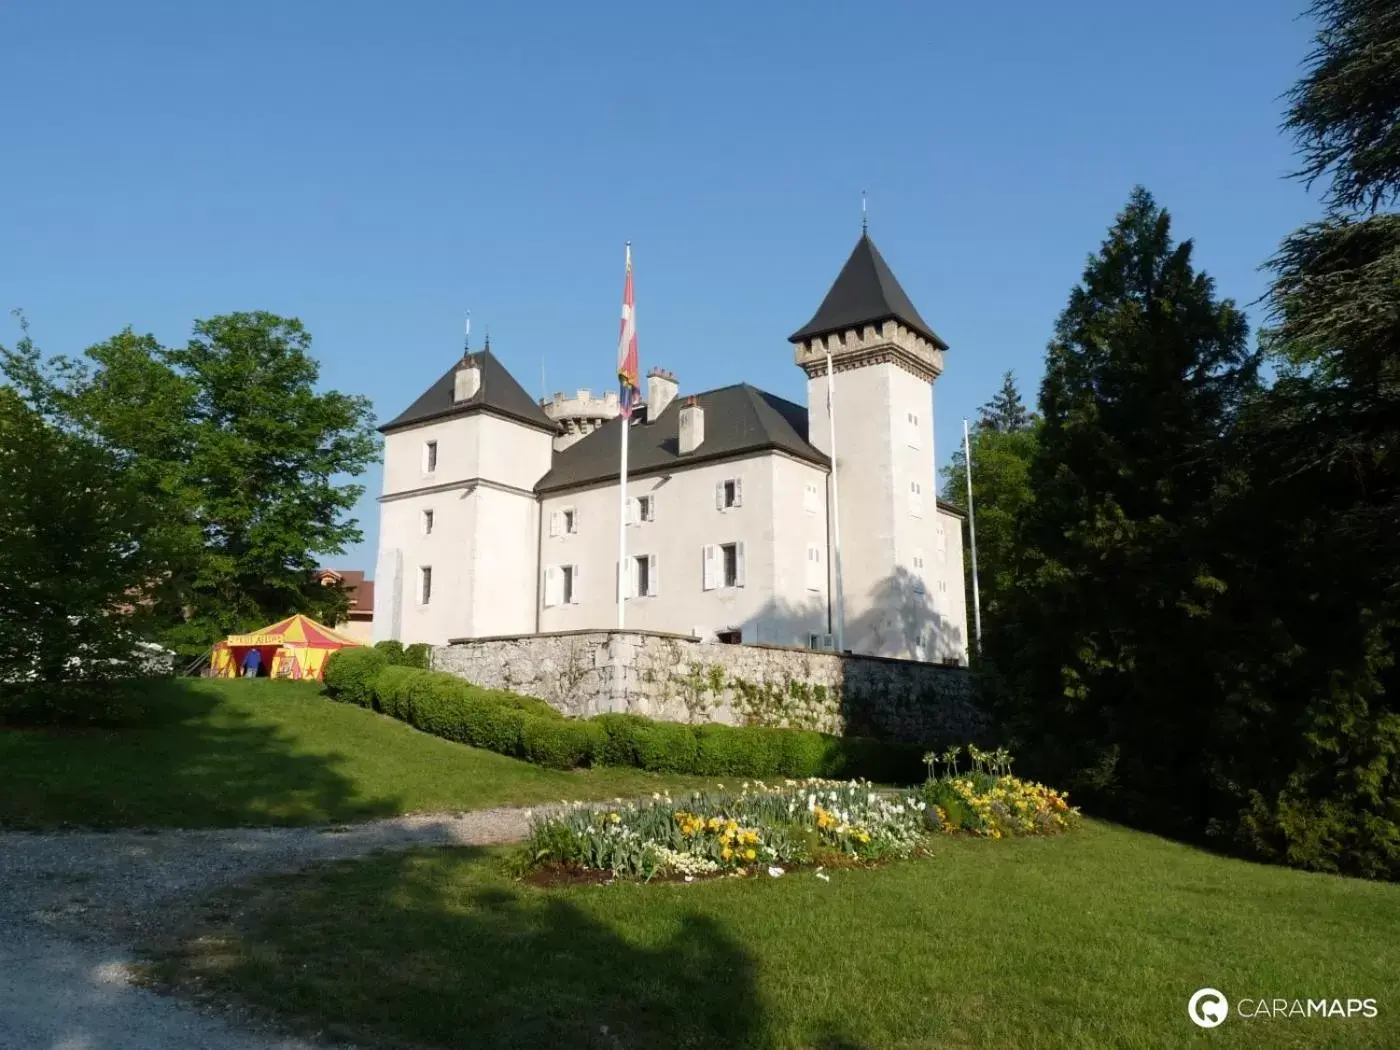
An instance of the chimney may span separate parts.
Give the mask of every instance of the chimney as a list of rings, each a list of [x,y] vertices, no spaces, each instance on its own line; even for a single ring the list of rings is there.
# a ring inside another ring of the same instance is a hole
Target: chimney
[[[684,455],[694,451],[704,442],[704,411],[696,402],[692,395],[687,401],[680,414],[679,425],[679,452]]]
[[[646,417],[648,422],[653,422],[660,417],[678,393],[678,384],[673,374],[659,368],[653,368],[648,374],[647,412]]]
[[[481,384],[481,373],[479,361],[476,357],[468,355],[464,357],[454,373],[453,402],[460,403],[471,399],[479,392]]]

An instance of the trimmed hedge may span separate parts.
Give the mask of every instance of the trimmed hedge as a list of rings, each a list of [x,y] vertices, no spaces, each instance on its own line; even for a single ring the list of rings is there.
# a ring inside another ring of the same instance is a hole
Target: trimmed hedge
[[[389,657],[382,651],[376,648],[355,647],[336,650],[327,660],[323,674],[323,678],[326,689],[334,699],[364,707],[372,707],[372,689],[375,678],[389,665]]]
[[[925,779],[920,747],[857,737],[839,737],[811,731],[712,724],[698,726],[653,720],[631,714],[606,714],[587,719],[569,719],[541,700],[479,687],[449,674],[389,664],[389,654],[377,649],[344,649],[331,656],[324,673],[327,690],[334,699],[371,707],[427,733],[559,769],[596,765],[640,768],[648,771],[718,777],[864,778],[883,783],[913,783]]]

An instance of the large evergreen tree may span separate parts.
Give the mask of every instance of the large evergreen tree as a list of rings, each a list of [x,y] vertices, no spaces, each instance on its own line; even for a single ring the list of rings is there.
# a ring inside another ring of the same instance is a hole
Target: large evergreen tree
[[[1230,301],[1217,299],[1212,281],[1193,267],[1191,242],[1174,242],[1168,214],[1141,188],[1135,190],[1057,322],[1039,402],[1043,421],[1030,476],[1034,493],[1021,534],[1017,686],[1007,715],[1040,766],[1087,794],[1100,809],[1183,831],[1199,827],[1213,811],[1204,777],[1184,773],[1209,738],[1217,691],[1209,664],[1196,658],[1212,639],[1212,606],[1222,586],[1208,549],[1212,517],[1233,479],[1220,442],[1256,385],[1257,360],[1248,347],[1246,320]]]
[[[1219,778],[1240,786],[1248,805],[1239,834],[1255,850],[1308,867],[1400,878],[1400,680],[1394,657],[1400,635],[1400,215],[1377,211],[1400,196],[1400,6],[1392,0],[1321,0],[1311,10],[1321,25],[1305,76],[1293,90],[1288,120],[1304,159],[1302,177],[1325,181],[1328,214],[1289,237],[1273,261],[1272,326],[1263,338],[1281,377],[1250,415],[1242,447],[1254,482],[1234,544],[1240,563],[1253,568],[1234,599],[1240,624],[1252,623],[1239,663],[1250,668],[1249,706],[1257,729],[1252,752],[1241,747]]]
[[[1023,402],[1012,371],[1008,370],[1003,376],[1002,387],[992,399],[980,408],[977,425],[980,429],[1003,432],[1012,432],[1028,428],[1033,420]]]

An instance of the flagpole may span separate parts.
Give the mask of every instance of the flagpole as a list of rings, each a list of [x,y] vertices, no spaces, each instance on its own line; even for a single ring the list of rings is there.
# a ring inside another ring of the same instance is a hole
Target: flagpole
[[[617,587],[617,630],[623,630],[625,626],[625,591],[624,582],[626,569],[627,551],[626,534],[627,512],[628,433],[630,428],[630,412],[622,412],[621,417],[619,508],[619,545]]]
[[[972,467],[968,422],[965,417],[963,421],[964,439],[965,467],[967,486],[968,513],[975,629],[976,647],[980,654],[982,637],[980,611],[980,600],[978,580],[977,553],[975,534],[975,516],[973,502]]]
[[[827,402],[830,433],[831,467],[833,547],[833,558],[835,593],[835,620],[836,652],[844,652],[844,603],[840,541],[839,496],[836,445],[836,431],[832,356],[829,351],[826,355],[827,373]]]

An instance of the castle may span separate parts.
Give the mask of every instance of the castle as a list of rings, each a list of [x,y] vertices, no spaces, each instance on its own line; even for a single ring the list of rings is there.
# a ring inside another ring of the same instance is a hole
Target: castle
[[[843,649],[853,653],[965,665],[967,646],[961,512],[935,498],[933,392],[947,346],[922,319],[865,231],[814,316],[788,339],[808,382],[806,408],[743,383],[681,397],[675,376],[655,368],[647,377],[644,407],[621,419],[615,394],[534,401],[489,350],[466,353],[401,414],[387,423],[373,625],[374,638],[429,643],[616,627],[617,621],[620,426],[628,425],[626,627],[732,642]],[[837,455],[833,469],[829,388],[836,412]]]

